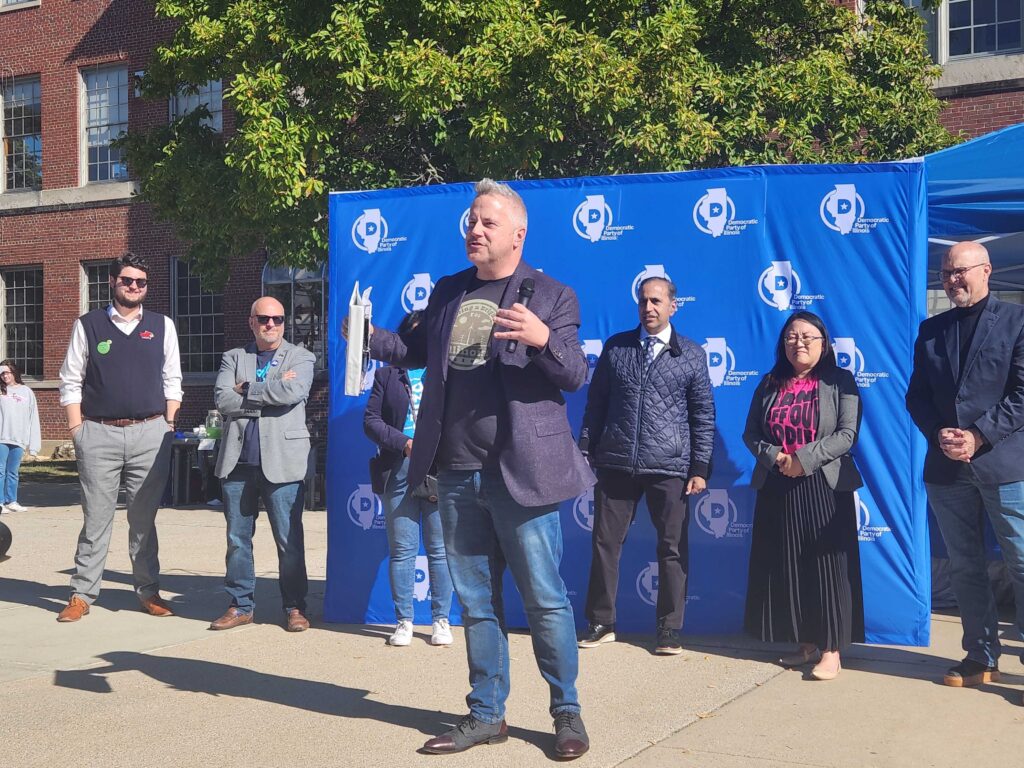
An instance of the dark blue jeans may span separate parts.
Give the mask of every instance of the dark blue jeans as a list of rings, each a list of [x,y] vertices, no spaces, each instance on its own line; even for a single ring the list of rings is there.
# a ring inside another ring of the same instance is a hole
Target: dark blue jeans
[[[306,611],[307,575],[304,557],[304,538],[302,520],[304,501],[304,486],[301,481],[279,484],[268,482],[260,468],[248,465],[238,465],[223,482],[224,511],[227,524],[227,544],[225,588],[234,606],[242,613],[251,613],[254,607],[255,575],[252,541],[258,515],[257,499],[262,498],[276,543],[279,563],[279,584],[285,613],[294,608]]]
[[[502,596],[502,579],[506,566],[510,568],[526,612],[538,666],[550,689],[550,712],[580,711],[576,686],[578,659],[573,612],[559,569],[562,552],[562,534],[557,505],[525,508],[512,499],[499,472],[443,471],[438,476],[440,509],[450,573],[462,607],[471,689],[466,700],[473,717],[491,724],[503,719],[510,686],[509,651]]]
[[[969,468],[958,481],[950,485],[926,484],[927,494],[949,554],[951,583],[960,611],[963,629],[962,644],[968,658],[989,665],[996,663],[1001,653],[998,631],[998,614],[988,576],[983,519],[986,514],[991,522],[1014,588],[1018,632],[1024,631],[1024,481],[996,485],[982,484],[971,478],[973,471]]]

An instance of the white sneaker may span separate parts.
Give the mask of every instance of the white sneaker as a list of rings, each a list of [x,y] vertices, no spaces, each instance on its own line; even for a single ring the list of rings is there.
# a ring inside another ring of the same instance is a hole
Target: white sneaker
[[[453,637],[448,619],[442,618],[433,622],[432,627],[431,644],[435,646],[445,646],[453,644]]]
[[[413,625],[411,620],[400,620],[397,625],[395,630],[388,640],[388,644],[392,646],[410,646],[413,634]]]
[[[21,513],[29,510],[16,501],[14,502],[10,502],[4,505],[6,511],[11,511]]]
[[[8,512],[7,508],[4,505],[0,505],[0,515],[4,514]]]

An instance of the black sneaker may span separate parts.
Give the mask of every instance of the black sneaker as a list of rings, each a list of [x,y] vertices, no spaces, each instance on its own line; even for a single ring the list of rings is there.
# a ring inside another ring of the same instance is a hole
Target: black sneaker
[[[578,647],[583,648],[589,648],[596,647],[604,643],[614,642],[616,640],[614,624],[605,625],[598,623],[590,623],[587,630],[580,637],[578,641]]]
[[[944,685],[954,687],[974,687],[987,682],[999,682],[1000,676],[997,664],[988,665],[966,658],[959,664],[949,669],[946,673],[943,680]]]
[[[674,629],[662,625],[658,630],[655,650],[655,654],[662,655],[676,655],[681,654],[683,650],[678,632]]]
[[[478,720],[471,715],[465,715],[456,726],[443,734],[427,741],[422,747],[422,751],[433,754],[445,754],[461,752],[480,744],[496,744],[505,742],[508,738],[507,726],[504,719],[498,723],[489,724]]]
[[[560,759],[574,759],[581,756],[589,750],[589,738],[579,712],[559,712],[554,718],[554,727],[556,732],[555,743],[555,755]]]

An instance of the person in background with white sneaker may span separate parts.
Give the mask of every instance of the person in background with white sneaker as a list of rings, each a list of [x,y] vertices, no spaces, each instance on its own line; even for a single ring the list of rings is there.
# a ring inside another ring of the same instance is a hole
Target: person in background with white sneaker
[[[39,453],[41,441],[40,428],[36,399],[31,389],[23,384],[20,371],[12,360],[8,359],[0,363],[0,504],[0,512],[23,512],[27,509],[17,501],[19,481],[19,471],[23,455],[26,450],[34,457]]]
[[[430,583],[432,622],[431,645],[450,645],[453,640],[449,624],[453,587],[447,561],[437,500],[436,480],[430,477],[414,490],[408,487],[407,474],[423,386],[424,369],[410,370],[390,366],[377,369],[364,417],[364,431],[380,450],[370,463],[372,490],[381,496],[385,508],[389,555],[389,575],[397,622],[397,626],[387,643],[393,646],[409,646],[413,635],[413,602],[416,558],[419,552],[421,525],[428,564]],[[399,328],[398,333],[409,333],[419,324],[423,312],[415,311],[406,316]]]

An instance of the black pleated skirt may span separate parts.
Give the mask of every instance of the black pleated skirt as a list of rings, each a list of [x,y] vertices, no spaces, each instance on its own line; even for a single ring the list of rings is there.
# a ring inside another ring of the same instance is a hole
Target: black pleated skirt
[[[789,478],[773,473],[758,493],[755,508],[745,614],[745,630],[763,641],[812,643],[822,650],[837,650],[864,639],[863,600],[854,493],[833,491],[819,470],[809,477]]]

